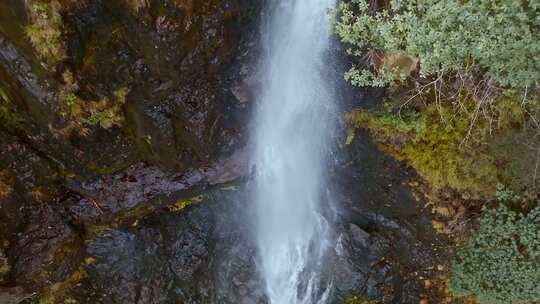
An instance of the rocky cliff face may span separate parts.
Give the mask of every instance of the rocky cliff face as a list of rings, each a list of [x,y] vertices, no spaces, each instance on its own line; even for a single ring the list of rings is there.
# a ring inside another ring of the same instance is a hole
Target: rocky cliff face
[[[0,7],[0,303],[228,303],[265,303],[262,283],[257,277],[254,247],[250,240],[249,201],[244,181],[249,178],[245,146],[248,115],[257,86],[255,70],[258,47],[258,23],[263,3],[253,0],[198,1],[182,0],[106,0],[64,1],[5,0]],[[381,299],[385,303],[418,303],[422,288],[416,275],[429,272],[438,260],[429,254],[433,235],[415,227],[429,226],[423,213],[415,208],[408,187],[387,187],[407,182],[408,177],[397,173],[404,170],[378,152],[365,137],[359,137],[344,149],[333,174],[341,186],[335,204],[341,209],[335,230],[337,240],[328,257],[327,279],[339,287],[331,303],[339,303],[349,292]]]
[[[29,0],[22,4],[18,0],[5,6],[5,22],[17,22],[17,26],[25,28],[27,33],[6,30],[2,31],[2,64],[6,103],[26,121],[38,124],[37,128],[46,133],[47,142],[58,142],[73,149],[70,154],[78,153],[75,158],[65,154],[55,158],[77,174],[112,170],[137,158],[180,168],[186,168],[207,162],[216,155],[219,144],[217,139],[228,141],[223,144],[234,144],[233,133],[238,133],[237,121],[226,114],[227,108],[238,106],[229,88],[239,75],[242,62],[253,53],[253,44],[257,32],[255,24],[259,15],[260,3],[245,1],[208,1],[197,3],[190,1],[77,1],[73,4],[54,1],[42,2]],[[59,18],[58,37],[46,43],[29,45],[28,39],[54,30],[56,25],[41,21]],[[52,66],[43,50],[53,45],[65,55]],[[37,27],[36,33],[28,31],[33,27]],[[112,157],[106,151],[114,151]]]
[[[0,162],[1,166],[0,199],[0,280],[7,298],[16,299],[69,279],[83,263],[91,226],[115,221],[116,214],[149,202],[159,195],[165,201],[175,203],[169,196],[199,185],[226,182],[237,177],[242,170],[236,150],[243,144],[246,107],[237,100],[231,90],[239,80],[251,72],[247,65],[253,58],[261,3],[257,1],[27,1],[9,0],[0,4]],[[212,165],[218,156],[231,158]]]

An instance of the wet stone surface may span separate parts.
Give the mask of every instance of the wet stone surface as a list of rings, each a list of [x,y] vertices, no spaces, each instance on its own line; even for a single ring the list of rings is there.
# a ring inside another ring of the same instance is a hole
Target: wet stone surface
[[[260,283],[254,276],[254,260],[253,249],[245,237],[247,225],[238,222],[238,213],[242,211],[237,192],[230,190],[222,190],[206,194],[202,202],[179,213],[163,210],[146,217],[135,226],[116,230],[106,230],[95,238],[88,246],[87,254],[95,261],[86,266],[88,276],[70,296],[84,303],[161,303],[246,303],[256,303],[262,294]]]

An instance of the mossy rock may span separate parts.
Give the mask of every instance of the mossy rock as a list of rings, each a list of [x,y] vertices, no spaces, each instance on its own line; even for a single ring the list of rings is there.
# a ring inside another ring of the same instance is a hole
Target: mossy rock
[[[532,153],[523,150],[523,145],[515,142],[518,137],[524,139],[522,134],[529,134],[525,126],[527,118],[518,98],[511,96],[502,96],[495,109],[498,126],[494,126],[481,115],[473,124],[470,116],[458,108],[447,105],[436,106],[435,102],[417,110],[407,108],[397,113],[393,107],[376,111],[357,110],[350,113],[346,117],[353,129],[357,127],[365,128],[383,148],[399,160],[404,160],[412,167],[432,186],[435,191],[446,188],[457,190],[470,198],[481,199],[490,199],[494,197],[497,183],[501,182],[512,186],[517,189],[523,188],[526,181],[523,177],[531,167],[523,164],[524,159],[529,159],[526,155]],[[464,104],[469,110],[474,111],[474,103],[470,101]],[[348,142],[353,136],[349,135]]]

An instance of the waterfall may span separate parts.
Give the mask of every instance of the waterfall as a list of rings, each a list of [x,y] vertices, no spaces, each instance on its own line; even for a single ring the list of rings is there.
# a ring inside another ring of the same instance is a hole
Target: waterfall
[[[333,127],[332,118],[333,108],[332,91],[322,72],[328,69],[326,55],[329,43],[330,21],[326,11],[334,5],[333,0],[282,0],[270,4],[268,19],[264,27],[264,44],[266,52],[263,67],[263,86],[254,120],[255,129],[252,135],[254,147],[252,158],[255,175],[254,202],[257,211],[256,234],[261,275],[265,283],[268,300],[272,304],[313,304],[325,302],[330,286],[321,279],[320,273],[324,263],[323,256],[329,242],[329,227],[321,211],[322,203],[326,194],[326,171],[329,135]]]

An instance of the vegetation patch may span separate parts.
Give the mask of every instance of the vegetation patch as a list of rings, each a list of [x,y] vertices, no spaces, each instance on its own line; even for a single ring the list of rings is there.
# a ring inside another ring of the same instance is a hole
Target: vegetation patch
[[[203,195],[199,195],[188,199],[183,199],[176,201],[177,202],[167,207],[169,211],[174,212],[179,212],[183,210],[185,208],[191,205],[198,203],[202,201],[204,197]]]
[[[349,53],[359,57],[370,56],[370,68],[353,67],[347,74],[347,78],[356,85],[384,86],[394,81],[404,80],[410,71],[407,67],[418,58],[420,75],[435,75],[439,76],[458,73],[466,76],[479,71],[502,86],[517,87],[534,86],[540,77],[540,66],[537,62],[540,58],[540,23],[536,20],[540,10],[540,5],[534,0],[517,1],[507,0],[494,2],[489,0],[461,1],[457,0],[381,1],[352,0],[342,2],[339,7],[339,18],[336,24],[336,32],[350,47]],[[392,56],[407,56],[415,60],[391,60]]]
[[[64,26],[63,18],[61,14],[61,10],[62,6],[56,1],[44,0],[31,0],[27,2],[27,8],[30,24],[25,28],[26,34],[41,59],[45,61],[50,68],[54,70],[57,64],[61,62],[67,57],[65,41],[63,36]]]
[[[454,262],[453,271],[449,286],[456,295],[473,295],[482,303],[527,303],[540,301],[540,239],[540,207],[537,207],[526,213],[515,211],[502,203],[498,208],[487,210],[482,216],[480,223],[480,230],[459,253]],[[506,198],[508,193],[502,194]]]
[[[114,126],[120,127],[124,124],[123,105],[125,104],[128,87],[121,87],[114,91],[112,96],[103,98],[98,101],[90,101],[82,99],[77,95],[78,89],[78,84],[70,71],[64,71],[63,76],[64,85],[60,89],[58,93],[60,114],[69,121],[68,126],[62,130],[62,133],[69,134],[74,131],[83,136],[90,132],[89,127],[96,126],[100,126],[101,128],[108,129]]]

